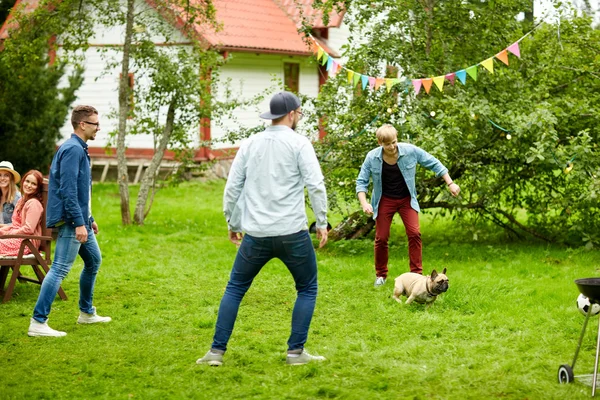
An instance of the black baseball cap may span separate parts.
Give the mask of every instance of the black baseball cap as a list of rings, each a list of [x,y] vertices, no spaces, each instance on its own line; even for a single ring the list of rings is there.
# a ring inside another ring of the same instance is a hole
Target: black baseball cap
[[[260,114],[260,118],[273,120],[284,116],[290,112],[299,108],[301,105],[299,98],[294,94],[290,92],[284,91],[274,95],[270,102],[270,111]]]

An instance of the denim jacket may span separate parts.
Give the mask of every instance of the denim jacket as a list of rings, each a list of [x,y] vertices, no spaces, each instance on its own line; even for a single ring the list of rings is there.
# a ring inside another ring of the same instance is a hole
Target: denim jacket
[[[18,201],[21,197],[21,193],[17,190],[14,200],[11,202],[7,202],[1,205],[0,214],[0,224],[4,224],[11,225],[12,223],[12,216],[15,208]]]
[[[61,145],[54,157],[50,168],[48,202],[47,207],[47,227],[61,226],[64,222],[74,227],[83,226],[90,228],[93,221],[90,211],[91,182],[91,170],[87,144],[73,133],[70,138]]]
[[[409,190],[411,199],[410,203],[412,208],[420,213],[415,184],[416,166],[419,164],[435,173],[437,178],[444,175],[448,172],[446,167],[435,157],[418,147],[411,144],[403,143],[398,143],[398,159],[397,163]],[[370,177],[373,177],[373,190],[371,198],[371,204],[373,208],[373,219],[377,219],[379,203],[382,195],[382,177],[383,155],[383,147],[379,147],[370,151],[367,155],[361,167],[360,172],[356,181],[356,193],[363,192],[367,193]]]

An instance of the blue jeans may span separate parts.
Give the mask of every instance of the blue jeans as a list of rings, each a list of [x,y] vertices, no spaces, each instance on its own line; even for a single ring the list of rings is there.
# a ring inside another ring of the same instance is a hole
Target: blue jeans
[[[245,235],[238,251],[228,283],[220,305],[212,349],[226,351],[228,342],[234,327],[240,303],[256,276],[267,262],[273,258],[279,258],[287,267],[294,279],[297,292],[297,297],[292,315],[292,321],[291,334],[288,341],[288,350],[303,349],[307,337],[315,306],[317,294],[317,266],[315,252],[308,231],[301,231],[290,235],[262,238]]]
[[[80,290],[79,307],[81,311],[90,314],[94,314],[93,299],[93,291],[96,278],[102,259],[100,250],[94,234],[91,228],[87,227],[88,238],[84,244],[76,240],[74,227],[65,224],[59,227],[54,256],[54,261],[48,273],[42,283],[38,300],[34,309],[33,318],[37,321],[43,323],[47,321],[54,300],[62,282],[72,267],[78,253],[84,262],[84,266],[80,278]]]

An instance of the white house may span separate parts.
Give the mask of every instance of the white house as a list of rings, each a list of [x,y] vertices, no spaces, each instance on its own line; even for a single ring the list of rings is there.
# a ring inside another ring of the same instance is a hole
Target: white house
[[[319,14],[312,9],[312,0],[213,0],[217,13],[217,21],[222,24],[222,30],[215,32],[200,26],[195,27],[196,34],[211,47],[217,50],[230,60],[219,71],[220,79],[230,79],[234,90],[238,88],[242,97],[251,98],[272,85],[274,76],[297,92],[309,96],[316,96],[328,75],[324,67],[317,63],[310,48],[306,45],[298,31],[301,15],[313,19],[313,35],[321,47],[334,56],[339,54],[339,48],[348,40],[348,30],[342,23],[344,13],[331,13],[329,24],[324,24]],[[107,145],[109,141],[108,133],[116,128],[118,120],[109,118],[110,112],[118,109],[118,82],[120,74],[120,66],[107,70],[107,58],[120,59],[120,52],[106,49],[123,44],[125,27],[113,28],[98,26],[95,36],[89,40],[90,45],[85,54],[85,77],[74,104],[87,104],[95,106],[100,114],[102,128],[95,141],[89,142],[90,154],[95,164],[105,164],[109,161],[116,165],[116,150]],[[151,135],[130,135],[127,140],[127,157],[131,160],[142,160],[151,158],[154,146]],[[227,151],[228,144],[221,143],[209,148],[198,148],[195,154],[195,161],[231,156],[233,151]],[[236,123],[249,127],[264,123],[258,116],[258,108],[236,110]],[[224,133],[222,128],[212,123],[194,129],[198,142],[222,137]],[[191,42],[173,25],[169,25],[173,31],[167,43],[163,37],[157,36],[155,42],[159,46],[187,46]],[[158,15],[152,0],[138,0],[136,7]],[[15,7],[24,6],[30,9],[37,7],[39,0],[17,0]],[[9,19],[0,30],[0,41],[10,35]],[[70,136],[72,129],[69,122],[60,130],[64,139]],[[263,111],[268,109],[268,98],[258,107]],[[130,82],[134,85],[144,82],[136,82],[136,74],[130,74]],[[166,152],[165,160],[173,159],[173,153]]]

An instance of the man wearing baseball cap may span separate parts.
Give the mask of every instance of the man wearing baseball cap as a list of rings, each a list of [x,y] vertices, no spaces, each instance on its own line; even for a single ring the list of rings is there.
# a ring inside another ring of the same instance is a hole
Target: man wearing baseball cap
[[[220,305],[212,347],[197,363],[218,366],[222,364],[225,351],[234,326],[241,300],[264,265],[273,258],[279,258],[292,274],[297,292],[297,297],[292,315],[292,328],[288,342],[287,363],[295,366],[314,361],[324,361],[324,357],[311,355],[304,348],[315,306],[317,293],[317,266],[315,252],[308,231],[304,191],[306,186],[316,219],[317,234],[320,248],[327,243],[327,199],[323,176],[311,142],[305,137],[294,131],[303,115],[299,98],[291,92],[281,92],[274,95],[270,102],[270,110],[259,117],[272,120],[272,125],[242,143],[232,164],[225,189],[223,202],[224,212],[229,227],[229,240],[239,247],[227,286]]]

